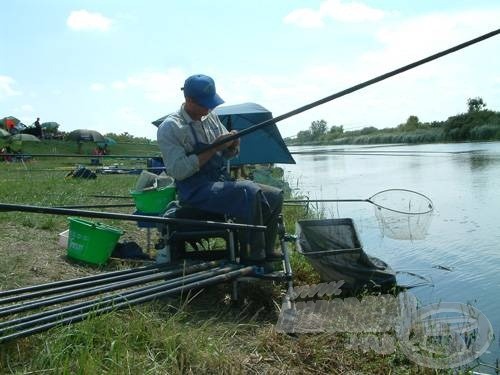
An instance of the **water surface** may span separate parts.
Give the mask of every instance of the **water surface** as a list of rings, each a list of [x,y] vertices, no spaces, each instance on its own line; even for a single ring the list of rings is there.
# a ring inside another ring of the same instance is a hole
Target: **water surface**
[[[382,190],[396,188],[410,189],[424,194],[433,200],[435,210],[427,236],[423,240],[405,241],[391,239],[383,235],[376,220],[373,204],[365,203],[326,203],[319,206],[329,218],[349,217],[354,219],[365,251],[384,260],[395,269],[415,272],[432,281],[432,285],[411,290],[425,304],[443,301],[450,302],[470,303],[482,311],[492,323],[496,338],[487,353],[481,357],[481,361],[491,363],[500,356],[499,340],[500,336],[500,197],[500,142],[487,143],[435,144],[430,145],[361,147],[347,146],[290,147],[291,152],[302,152],[294,155],[297,165],[281,165],[290,184],[311,199],[345,199],[368,198]],[[317,153],[302,153],[306,151]]]

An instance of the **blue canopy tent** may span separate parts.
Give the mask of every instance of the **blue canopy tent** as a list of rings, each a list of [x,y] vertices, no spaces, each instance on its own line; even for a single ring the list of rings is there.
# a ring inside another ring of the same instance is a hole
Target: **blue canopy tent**
[[[281,164],[295,164],[295,161],[290,153],[281,136],[275,123],[270,124],[253,132],[241,137],[240,153],[238,157],[233,158],[230,162],[231,166],[237,166],[255,164],[280,163]],[[272,113],[268,110],[260,105],[255,103],[245,103],[241,104],[218,107],[213,111],[218,115],[220,120],[229,131],[234,130],[242,130],[270,119],[272,118]],[[158,126],[162,123],[166,116],[165,116],[153,122],[154,125]]]

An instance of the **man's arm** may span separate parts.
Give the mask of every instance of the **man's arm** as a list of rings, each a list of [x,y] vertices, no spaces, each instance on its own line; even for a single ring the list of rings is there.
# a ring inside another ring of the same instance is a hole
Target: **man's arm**
[[[190,145],[188,139],[186,139],[187,135],[179,131],[176,124],[167,122],[163,124],[158,128],[157,135],[158,144],[163,157],[167,173],[177,180],[182,180],[189,177],[198,171],[199,171],[199,163],[197,155],[186,156],[187,152],[192,151],[189,149]]]
[[[195,154],[188,155],[192,150],[191,139],[188,133],[182,131],[174,121],[164,123],[158,128],[157,135],[158,144],[165,163],[167,173],[179,181],[189,177],[194,174],[214,156],[219,151],[224,152],[224,157],[231,157],[239,152],[239,139],[224,143],[214,148],[209,149],[197,155]],[[234,131],[228,133],[223,125],[219,123],[222,134],[212,142],[218,141],[238,132]]]
[[[198,154],[199,164],[200,167],[210,160],[217,152],[222,151],[224,157],[228,158],[233,156],[239,152],[239,139],[237,139],[220,145],[214,148],[210,149]],[[213,142],[217,142],[225,138],[238,133],[235,131],[231,131],[231,132],[223,134],[216,138]]]

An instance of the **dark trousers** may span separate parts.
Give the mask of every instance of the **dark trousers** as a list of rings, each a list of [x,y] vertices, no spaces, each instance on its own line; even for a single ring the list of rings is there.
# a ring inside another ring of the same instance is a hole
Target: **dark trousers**
[[[273,255],[278,231],[278,218],[282,211],[283,199],[283,190],[271,186],[258,184],[261,189],[254,202],[253,213],[253,221],[247,224],[258,225],[263,225],[267,227],[265,232],[252,231],[240,232],[240,249],[242,258],[252,261],[261,261]]]

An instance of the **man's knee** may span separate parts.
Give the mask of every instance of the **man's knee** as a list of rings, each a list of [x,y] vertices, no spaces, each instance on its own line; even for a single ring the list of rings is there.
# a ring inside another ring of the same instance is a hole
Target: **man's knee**
[[[270,206],[271,210],[274,211],[277,209],[281,209],[283,202],[284,198],[284,194],[283,190],[280,189],[272,186],[264,185],[260,185],[263,193]]]

